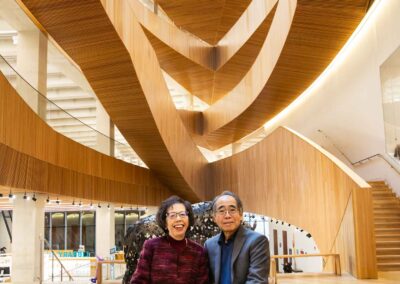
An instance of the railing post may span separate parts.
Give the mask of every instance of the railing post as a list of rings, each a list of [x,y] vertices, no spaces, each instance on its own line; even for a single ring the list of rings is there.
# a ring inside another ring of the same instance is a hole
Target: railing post
[[[52,255],[52,273],[51,276],[52,274],[51,280],[52,278],[52,282],[54,282],[54,255]]]
[[[42,284],[43,280],[43,261],[44,247],[44,243],[39,235],[40,247],[40,260],[39,277],[39,283]]]

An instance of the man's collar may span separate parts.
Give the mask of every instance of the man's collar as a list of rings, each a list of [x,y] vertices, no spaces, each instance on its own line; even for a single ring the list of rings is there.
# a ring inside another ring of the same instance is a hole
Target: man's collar
[[[234,233],[228,240],[227,243],[231,243],[234,242],[235,239],[237,234],[240,229],[242,225],[240,225],[236,231]],[[220,236],[218,240],[218,244],[221,245],[224,243],[225,243],[225,237],[224,232],[221,231]]]

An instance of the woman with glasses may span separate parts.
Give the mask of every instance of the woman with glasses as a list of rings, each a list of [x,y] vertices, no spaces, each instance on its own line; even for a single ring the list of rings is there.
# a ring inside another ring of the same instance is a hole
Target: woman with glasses
[[[209,275],[207,254],[204,248],[198,244],[186,238],[186,233],[189,227],[193,225],[194,221],[192,208],[190,203],[176,196],[172,196],[162,202],[157,213],[156,218],[157,223],[165,232],[167,236],[152,239],[145,242],[142,249],[136,270],[131,279],[131,284],[144,283],[183,284],[194,283],[208,283],[208,275]]]

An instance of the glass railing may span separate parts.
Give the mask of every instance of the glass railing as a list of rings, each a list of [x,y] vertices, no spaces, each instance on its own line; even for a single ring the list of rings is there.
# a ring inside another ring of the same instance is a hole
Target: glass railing
[[[86,105],[84,103],[71,107],[68,111],[52,101],[42,94],[23,78],[19,74],[12,65],[7,62],[4,57],[0,55],[0,72],[2,72],[10,83],[29,106],[36,114],[56,131],[69,138],[83,145],[91,148],[102,153],[107,154],[114,152],[114,157],[139,166],[146,167],[145,165],[133,150],[127,143],[122,143],[105,135],[94,128],[90,123],[91,118],[85,119],[85,112],[88,114],[94,111],[90,104]],[[80,120],[73,115],[80,115]],[[63,106],[68,108],[68,105]]]

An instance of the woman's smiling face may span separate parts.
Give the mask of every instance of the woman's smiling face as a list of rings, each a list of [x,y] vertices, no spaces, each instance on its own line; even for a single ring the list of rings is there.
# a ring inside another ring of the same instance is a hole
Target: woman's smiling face
[[[185,234],[189,226],[189,219],[184,204],[180,203],[175,203],[167,209],[167,214],[166,221],[168,232],[171,237],[176,240],[182,240],[185,238]]]

